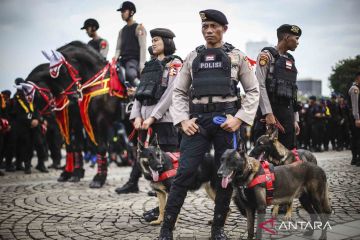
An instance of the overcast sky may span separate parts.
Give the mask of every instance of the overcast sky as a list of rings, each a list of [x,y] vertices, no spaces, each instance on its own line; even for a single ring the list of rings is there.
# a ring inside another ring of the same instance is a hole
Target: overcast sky
[[[266,40],[274,45],[276,41],[276,28],[283,23],[296,24],[302,28],[303,34],[300,39],[300,44],[294,54],[299,72],[299,78],[312,78],[322,80],[323,94],[329,94],[328,79],[332,68],[338,60],[354,56],[360,53],[360,22],[359,17],[360,1],[354,0],[256,0],[210,0],[182,1],[160,0],[153,1],[145,0],[135,0],[137,11],[135,18],[136,22],[143,23],[147,31],[157,27],[164,27],[172,29],[176,35],[175,42],[178,50],[177,54],[184,58],[194,48],[204,43],[201,33],[201,26],[199,14],[200,10],[212,8],[223,11],[229,20],[229,29],[225,36],[225,40],[245,52],[245,42],[250,41],[259,41]],[[85,32],[80,30],[85,19],[92,17],[97,19],[100,24],[99,34],[110,42],[109,60],[114,54],[118,31],[125,25],[116,9],[120,6],[121,1],[107,0],[0,0],[0,89],[11,88],[16,77],[26,77],[35,66],[46,62],[40,51],[55,49],[73,40],[90,41]],[[150,46],[151,40],[149,36],[147,42]]]

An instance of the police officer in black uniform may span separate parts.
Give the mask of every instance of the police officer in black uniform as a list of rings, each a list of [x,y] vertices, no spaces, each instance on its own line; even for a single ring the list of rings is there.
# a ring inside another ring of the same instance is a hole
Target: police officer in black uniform
[[[134,121],[134,128],[144,135],[141,130],[147,130],[150,126],[153,130],[153,134],[151,137],[157,136],[157,140],[159,144],[160,149],[166,152],[176,152],[178,145],[178,134],[173,124],[173,120],[170,114],[169,107],[170,109],[174,80],[182,67],[182,59],[174,54],[176,49],[173,39],[175,35],[171,30],[163,28],[157,28],[150,31],[153,42],[151,51],[154,56],[151,60],[145,63],[145,67],[141,75],[141,80],[139,85],[136,90],[135,99],[129,119]],[[138,192],[138,182],[141,175],[141,170],[139,165],[135,163],[131,172],[129,181],[124,186],[120,187],[115,190],[118,194],[134,192]]]
[[[86,30],[86,32],[90,38],[92,38],[93,39],[88,42],[88,45],[92,47],[97,51],[106,59],[109,48],[109,45],[107,41],[99,36],[98,37],[97,31],[99,28],[99,24],[97,20],[90,18],[85,21],[83,27],[82,26],[81,30]]]
[[[253,71],[252,67],[245,54],[231,45],[222,41],[223,35],[227,30],[228,21],[224,14],[217,10],[210,9],[199,12],[202,20],[202,33],[207,45],[199,46],[186,57],[179,76],[176,80],[173,93],[173,107],[172,116],[174,120],[174,125],[181,127],[183,132],[180,147],[180,155],[179,167],[168,197],[165,212],[164,220],[160,233],[159,239],[173,239],[172,233],[176,220],[184,201],[189,187],[196,178],[195,173],[210,146],[214,144],[216,171],[220,165],[220,158],[225,150],[233,148],[233,133],[237,135],[242,122],[252,125],[258,105],[259,93],[258,82]],[[232,193],[232,186],[220,187],[221,178],[217,177],[214,216],[211,232],[212,239],[228,239],[223,229],[228,211]],[[237,94],[237,85],[240,81],[246,94],[240,106]],[[213,121],[215,116],[227,116],[226,121],[220,125]]]
[[[352,159],[351,164],[353,165],[360,166],[360,98],[359,94],[360,90],[360,72],[358,72],[355,77],[354,83],[353,84],[349,90],[349,94],[351,105],[352,114],[351,125],[351,145]]]
[[[283,24],[277,30],[278,45],[274,47],[267,47],[262,50],[257,59],[256,75],[260,86],[260,99],[259,106],[261,110],[257,113],[262,115],[256,119],[258,119],[254,127],[255,140],[266,132],[266,125],[274,125],[277,119],[284,128],[286,133],[279,131],[279,140],[283,145],[289,149],[295,148],[295,134],[298,134],[300,130],[298,123],[299,119],[297,111],[299,110],[297,103],[297,88],[296,81],[298,72],[296,67],[294,57],[288,51],[293,51],[297,48],[302,31],[297,25]],[[261,120],[264,115],[266,124]]]
[[[138,24],[134,19],[134,14],[136,13],[136,9],[135,4],[129,1],[124,1],[121,5],[117,11],[120,11],[122,19],[126,22],[126,25],[119,31],[114,59],[119,61],[121,67],[125,68],[126,81],[133,86],[136,86],[138,83],[139,73],[143,70],[146,59],[146,31],[143,24]]]

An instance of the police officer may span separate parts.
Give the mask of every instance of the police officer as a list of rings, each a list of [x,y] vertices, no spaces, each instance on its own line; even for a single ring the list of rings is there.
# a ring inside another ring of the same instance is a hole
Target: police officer
[[[85,21],[83,27],[82,26],[81,30],[86,30],[87,35],[91,38],[93,39],[88,42],[88,45],[92,47],[97,51],[106,59],[108,53],[109,47],[108,41],[98,36],[97,31],[99,28],[99,23],[94,19],[90,18]]]
[[[171,30],[163,28],[157,28],[150,31],[152,39],[152,53],[154,57],[149,61],[145,63],[145,67],[141,75],[141,80],[136,92],[134,104],[130,116],[130,120],[134,120],[134,128],[137,130],[147,130],[150,126],[153,130],[153,136],[157,136],[157,140],[161,149],[166,152],[176,152],[178,144],[178,134],[173,125],[173,120],[170,114],[169,110],[172,100],[173,83],[182,65],[182,61],[180,57],[173,55],[176,49],[173,39],[175,35]],[[118,194],[138,191],[138,182],[141,175],[141,170],[138,164],[134,164],[129,181],[122,187],[115,190]]]
[[[297,74],[297,70],[295,66],[295,61],[292,55],[288,51],[293,51],[297,48],[302,31],[297,25],[283,24],[277,30],[278,45],[274,47],[267,47],[262,50],[257,59],[256,75],[260,86],[260,100],[259,105],[262,116],[265,116],[265,123],[259,118],[254,127],[255,140],[265,133],[266,125],[274,125],[277,119],[284,128],[285,132],[279,131],[279,140],[283,145],[289,149],[295,148],[295,135],[299,134],[300,129],[298,123],[299,119],[297,111],[299,110],[297,103],[297,88],[296,84]]]
[[[242,123],[252,124],[258,106],[259,94],[259,86],[251,65],[245,55],[230,44],[222,41],[223,35],[228,29],[226,16],[218,10],[209,9],[199,12],[202,20],[202,33],[207,45],[199,46],[187,56],[179,76],[175,81],[173,96],[172,115],[175,126],[179,126],[183,132],[180,147],[180,164],[169,194],[165,210],[164,222],[161,228],[159,239],[173,239],[172,231],[178,215],[185,199],[189,185],[197,178],[194,174],[211,144],[214,144],[216,168],[220,167],[220,158],[224,151],[233,147],[232,139],[233,133],[238,131]],[[225,219],[229,210],[229,204],[231,199],[232,187],[222,188],[218,177],[216,185],[216,194],[214,216],[211,232],[212,239],[227,239],[224,229]],[[240,80],[246,94],[240,107],[237,95],[237,84]],[[227,116],[226,121],[220,125],[213,123],[213,116]]]
[[[34,145],[32,137],[32,129],[38,127],[40,122],[39,119],[39,115],[37,111],[35,111],[33,104],[28,102],[23,91],[19,88],[16,93],[14,97],[14,104],[12,108],[10,113],[13,117],[13,127],[15,139],[15,146],[14,151],[16,158],[16,170],[23,170],[27,174],[31,174],[31,161],[32,153]],[[25,81],[21,78],[17,78],[14,83],[18,86]],[[24,162],[24,166],[22,165]]]
[[[121,11],[121,15],[122,19],[127,23],[119,32],[117,41],[116,50],[114,58],[117,60],[119,59],[120,65],[125,68],[126,80],[133,86],[137,85],[139,73],[144,68],[144,64],[146,60],[146,31],[143,25],[135,22],[133,17],[136,12],[136,8],[134,4],[129,1],[124,1],[120,7],[117,11]]]
[[[359,95],[360,87],[360,72],[358,72],[355,77],[354,83],[353,84],[349,90],[349,95],[351,103],[352,116],[351,123],[351,136],[352,134],[351,143],[352,160],[351,163],[353,165],[360,166],[360,99]]]

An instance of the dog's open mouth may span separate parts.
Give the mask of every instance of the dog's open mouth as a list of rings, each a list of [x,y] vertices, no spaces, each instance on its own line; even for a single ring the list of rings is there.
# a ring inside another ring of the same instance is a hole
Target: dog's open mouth
[[[150,167],[149,166],[150,169],[153,181],[156,182],[159,180],[159,172],[154,170]]]
[[[265,152],[263,152],[259,155],[258,160],[260,161],[264,160]]]
[[[230,174],[224,177],[222,177],[222,181],[221,184],[222,188],[227,188],[228,184],[231,182],[233,173],[235,172],[233,170]]]

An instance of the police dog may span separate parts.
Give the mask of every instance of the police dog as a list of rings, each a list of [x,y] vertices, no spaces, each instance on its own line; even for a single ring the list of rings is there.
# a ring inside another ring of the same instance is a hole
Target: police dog
[[[156,193],[158,199],[159,205],[159,215],[157,219],[149,223],[152,225],[159,225],[163,221],[165,205],[166,205],[167,195],[169,193],[171,185],[174,179],[175,175],[160,181],[159,177],[165,172],[173,169],[173,165],[171,157],[166,153],[161,150],[158,146],[150,146],[146,148],[141,148],[139,155],[139,161],[141,168],[142,172],[144,176],[150,183],[152,188]],[[196,174],[196,178],[193,183],[189,190],[192,191],[200,189],[203,184],[208,195],[214,202],[216,197],[215,188],[215,181],[217,176],[216,171],[214,160],[210,154],[206,154],[201,164],[198,169]]]
[[[301,161],[311,162],[317,164],[316,158],[310,151],[302,149],[296,150],[296,152],[291,151],[288,149],[278,141],[278,129],[270,127],[265,134],[260,137],[256,142],[254,147],[249,155],[259,160],[266,160],[276,166],[290,164],[300,160]],[[292,203],[287,206],[286,213],[283,220],[290,220],[292,213]],[[278,205],[273,207],[273,216],[275,217],[278,215],[279,207]]]
[[[299,198],[300,203],[310,215],[312,227],[318,215],[322,221],[322,226],[326,226],[331,210],[330,203],[328,197],[328,186],[325,171],[313,163],[300,161],[296,163],[274,167],[275,179],[273,183],[274,190],[272,204],[288,204],[292,202],[294,198]],[[263,223],[267,205],[266,198],[266,188],[261,184],[255,186],[251,188],[245,188],[253,180],[260,167],[260,161],[248,156],[245,151],[239,151],[228,148],[222,156],[222,163],[218,171],[218,175],[222,177],[222,187],[226,187],[231,182],[236,192],[236,196],[241,198],[240,200],[244,203],[247,220],[248,240],[254,238],[254,232],[255,210],[257,213],[257,223]],[[262,239],[262,229],[257,226],[256,239]],[[326,228],[323,228],[320,239],[326,239]],[[304,235],[312,235],[315,230],[310,229]],[[241,190],[245,186],[244,194],[240,194]]]
[[[296,154],[288,149],[278,141],[278,128],[269,128],[265,134],[258,138],[253,149],[252,150],[249,155],[258,159],[259,160],[265,159],[267,160],[276,166],[290,164],[297,161]],[[309,151],[304,149],[298,149],[297,152],[299,159],[302,161],[313,162],[311,163],[317,164],[316,156]]]

